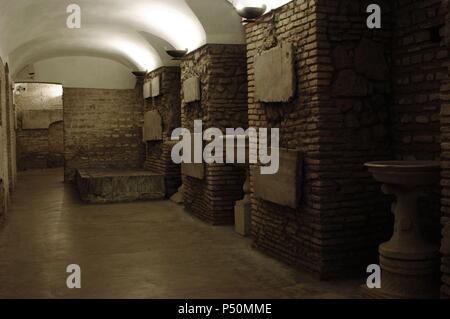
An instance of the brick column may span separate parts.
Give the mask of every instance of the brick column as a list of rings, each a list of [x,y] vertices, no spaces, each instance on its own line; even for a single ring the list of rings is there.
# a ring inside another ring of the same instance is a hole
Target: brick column
[[[191,53],[182,60],[181,67],[181,73],[182,83],[191,77],[199,77],[201,85],[201,101],[186,104],[185,96],[182,92],[182,126],[193,132],[194,120],[203,120],[203,130],[214,127],[222,130],[225,135],[225,128],[247,128],[247,95],[245,45],[236,45],[208,44]],[[234,206],[236,201],[242,199],[243,195],[242,189],[245,178],[245,171],[222,163],[212,165],[205,165],[205,172],[203,180],[183,175],[184,199],[185,207],[194,215],[207,222],[215,225],[234,224]]]
[[[181,126],[180,71],[180,67],[163,67],[149,73],[146,78],[146,82],[159,77],[160,85],[160,91],[158,96],[147,99],[144,105],[144,113],[150,111],[157,110],[162,118],[163,137],[162,141],[147,142],[144,168],[158,174],[162,174],[165,178],[166,190],[166,196],[169,197],[175,193],[181,184],[181,170],[179,165],[174,164],[171,158],[172,143],[169,141],[173,130]]]
[[[442,102],[441,109],[441,149],[442,177],[441,181],[442,191],[441,208],[443,216],[442,221],[443,230],[442,247],[441,245],[442,261],[441,270],[443,274],[442,281],[441,296],[446,299],[450,299],[450,80],[448,76],[450,73],[450,60],[447,54],[447,59],[444,63],[444,66],[448,68],[447,78],[443,82],[441,88],[441,98]],[[446,26],[444,29],[445,44],[448,52],[450,45],[450,21],[449,2],[446,0],[447,8],[447,13]]]

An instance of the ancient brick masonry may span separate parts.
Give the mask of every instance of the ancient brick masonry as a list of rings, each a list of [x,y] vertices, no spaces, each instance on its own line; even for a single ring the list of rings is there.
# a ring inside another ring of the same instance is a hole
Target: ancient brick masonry
[[[443,62],[448,56],[448,49],[443,46],[442,35],[447,9],[444,0],[412,0],[408,1],[394,1],[395,14],[394,19],[395,26],[393,34],[393,78],[394,102],[391,109],[391,119],[394,131],[393,138],[393,146],[397,159],[440,159],[440,129],[439,116],[441,100],[439,92],[442,80],[447,76],[448,71]]]
[[[219,128],[225,133],[225,128],[247,128],[248,123],[247,116],[247,95],[245,45],[220,45],[206,45],[191,53],[182,60],[181,67],[181,83],[192,77],[199,77],[201,84],[201,101],[187,104],[182,93],[182,126],[193,132],[194,120],[203,120],[204,130],[211,127]],[[235,202],[243,197],[242,187],[246,175],[242,170],[223,164],[215,164],[213,165],[205,165],[205,179],[201,180],[183,175],[184,197],[185,207],[195,215],[203,220],[212,224],[232,224],[234,220],[234,208]]]
[[[55,156],[50,149],[50,145],[56,143],[63,143],[62,132],[62,126],[54,126],[52,129],[59,128],[59,134],[54,134],[50,135],[49,127],[43,128],[44,127],[30,129],[23,124],[26,112],[33,111],[44,111],[62,112],[62,100],[60,96],[55,96],[55,90],[62,89],[61,85],[46,83],[18,83],[18,87],[23,89],[18,89],[18,94],[16,96],[16,102],[18,111],[17,132],[17,140],[18,160],[17,162],[19,170],[36,169],[44,169],[50,167],[63,167],[62,162],[56,163],[53,158]],[[52,139],[59,138],[59,141]],[[62,116],[58,119],[62,121]]]
[[[9,74],[7,64],[6,67],[0,57],[0,226],[6,216],[10,195],[14,187],[16,175],[16,169],[14,161],[15,157],[15,139],[13,123],[12,89],[10,83]]]
[[[73,181],[76,169],[88,168],[95,169],[138,169],[142,167],[144,152],[144,146],[142,138],[143,100],[138,90],[75,89],[65,87],[63,97],[64,115],[65,165],[65,181]]]
[[[161,114],[163,130],[163,137],[162,141],[155,141],[147,143],[146,155],[144,168],[156,173],[164,175],[166,187],[166,196],[169,197],[175,193],[181,184],[181,170],[180,166],[173,163],[171,156],[171,152],[173,144],[171,144],[171,135],[173,130],[181,126],[180,73],[179,67],[163,67],[148,74],[146,81],[150,81],[156,77],[160,77],[160,95],[146,100],[144,106],[144,112],[156,110]]]
[[[447,78],[442,82],[441,89],[441,99],[442,103],[441,110],[441,141],[442,152],[441,156],[442,174],[441,187],[442,185],[442,192],[441,207],[443,215],[442,221],[443,231],[443,236],[441,249],[442,257],[442,263],[441,270],[443,274],[442,281],[443,283],[441,291],[443,299],[444,298],[450,299],[450,79],[448,75],[450,72],[450,57],[444,62],[444,66],[448,68]],[[450,10],[447,15],[446,24],[444,35],[445,43],[448,49],[450,49]],[[447,1],[447,8],[449,8],[450,6],[449,2]]]
[[[281,136],[280,147],[302,150],[305,160],[302,203],[297,210],[279,206],[252,197],[252,231],[256,247],[289,263],[301,265],[316,273],[323,278],[364,271],[368,262],[376,260],[378,244],[387,238],[391,228],[388,204],[362,164],[368,161],[387,159],[390,155],[390,147],[386,142],[388,134],[390,27],[388,22],[381,31],[369,31],[366,26],[364,5],[358,1],[313,1],[297,0],[280,8],[273,13],[246,27],[248,55],[249,101],[249,125],[253,127],[279,127]],[[292,102],[281,104],[261,104],[254,101],[254,59],[256,54],[283,42],[291,42],[295,47],[295,65],[297,77],[297,96]],[[389,21],[389,10],[385,10],[385,21]]]

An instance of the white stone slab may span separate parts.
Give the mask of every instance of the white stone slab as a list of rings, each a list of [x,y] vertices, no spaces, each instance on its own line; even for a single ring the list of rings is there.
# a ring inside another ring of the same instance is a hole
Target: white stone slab
[[[159,141],[163,139],[162,124],[162,119],[158,111],[154,110],[156,111],[150,111],[144,114],[143,140],[144,142],[153,141]]]
[[[160,77],[158,76],[154,78],[153,78],[151,82],[151,97],[156,97],[160,95]]]
[[[260,54],[255,57],[255,95],[256,101],[269,103],[278,102],[287,102],[294,96],[295,90],[294,53],[292,44],[288,43],[284,43],[279,46],[266,51]]]
[[[52,109],[50,110],[28,110],[22,112],[22,129],[26,130],[39,129],[48,129],[51,124],[55,122],[62,121],[63,119],[63,109]]]
[[[152,82],[148,81],[143,84],[143,93],[144,99],[147,99],[151,97],[151,83]]]
[[[184,81],[183,85],[184,101],[185,103],[189,103],[197,101],[200,101],[201,97],[200,84],[200,79],[197,77],[193,77]]]
[[[260,171],[260,167],[254,166],[252,169],[252,173],[255,196],[259,198],[279,205],[296,209],[300,201],[301,195],[302,173],[303,160],[301,152],[297,151],[280,149],[280,165],[278,173],[271,175],[262,175]]]

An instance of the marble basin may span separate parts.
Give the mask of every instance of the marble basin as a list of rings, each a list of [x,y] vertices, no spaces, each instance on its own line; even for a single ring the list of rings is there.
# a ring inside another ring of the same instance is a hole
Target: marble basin
[[[377,181],[386,184],[401,185],[405,187],[413,187],[431,185],[438,183],[440,179],[440,162],[436,161],[382,161],[380,162],[374,162],[366,163],[365,165],[369,170]]]
[[[380,264],[383,271],[382,282],[382,288],[371,293],[374,297],[389,298],[436,298],[439,294],[439,247],[423,236],[423,227],[418,204],[421,193],[434,185],[439,185],[440,177],[440,163],[435,161],[388,161],[384,162],[373,162],[365,164],[369,171],[377,181],[382,183],[382,189],[385,194],[395,195],[396,200],[392,207],[395,218],[394,232],[390,240],[379,246]]]

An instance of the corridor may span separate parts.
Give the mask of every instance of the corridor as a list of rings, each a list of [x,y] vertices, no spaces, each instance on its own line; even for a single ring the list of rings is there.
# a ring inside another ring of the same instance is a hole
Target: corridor
[[[73,186],[64,184],[62,169],[26,171],[19,174],[19,183],[13,195],[8,221],[0,233],[0,298],[357,298],[363,279],[343,282],[320,282],[305,274],[284,265],[252,249],[250,240],[242,238],[234,232],[232,227],[213,227],[205,224],[185,213],[182,208],[169,201],[145,202],[111,205],[87,205],[80,202]],[[69,290],[66,286],[66,267],[71,264],[79,264],[82,271],[82,289]]]

